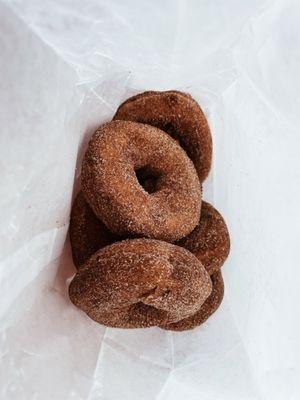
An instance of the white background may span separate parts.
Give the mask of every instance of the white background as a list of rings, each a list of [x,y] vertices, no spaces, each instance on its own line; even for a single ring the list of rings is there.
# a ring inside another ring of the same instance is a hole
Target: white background
[[[175,400],[185,398],[189,400],[296,400],[300,398],[299,250],[300,246],[300,76],[300,3],[296,0],[261,1],[255,0],[148,1],[58,0],[0,0],[0,260],[0,335],[1,346],[0,399],[11,400],[127,400]],[[110,119],[120,102],[132,94],[148,89],[161,90],[177,88],[191,93],[204,109],[211,127],[214,141],[214,166],[205,187],[204,197],[215,205],[227,219],[232,239],[231,254],[223,269],[226,287],[226,297],[219,311],[204,325],[190,332],[178,333],[166,332],[156,328],[128,331],[106,329],[90,320],[70,303],[67,296],[68,281],[74,272],[66,239],[73,191],[77,185],[83,149],[96,126]]]

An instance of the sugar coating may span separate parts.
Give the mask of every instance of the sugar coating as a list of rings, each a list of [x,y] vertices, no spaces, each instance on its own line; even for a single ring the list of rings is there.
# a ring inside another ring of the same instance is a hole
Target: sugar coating
[[[210,130],[205,115],[196,101],[188,94],[178,91],[169,91],[161,92],[149,91],[137,95],[130,98],[120,105],[114,117],[114,120],[125,120],[145,123],[159,128],[163,130],[179,141],[182,146],[186,151],[188,155],[194,163],[196,169],[201,183],[207,176],[211,167],[212,151],[212,140]]]
[[[148,237],[172,242],[184,237],[194,229],[199,220],[201,204],[201,195],[199,179],[193,164],[184,151],[175,140],[159,129],[148,125],[126,121],[113,121],[102,126],[98,129],[91,139],[82,164],[82,190],[85,198],[98,218],[114,233],[126,236],[130,235]],[[142,168],[146,169],[157,178],[155,193],[148,193],[137,180],[136,171]]]
[[[229,254],[230,248],[230,239],[228,230],[225,222],[222,216],[213,206],[208,203],[203,201],[202,204],[200,220],[195,229],[187,236],[176,243],[178,245],[190,250],[201,262],[205,267],[209,274],[211,275],[218,271],[224,263]]]
[[[197,312],[191,316],[187,318],[181,320],[175,323],[161,325],[160,328],[167,330],[177,331],[181,331],[193,329],[203,323],[217,310],[221,303],[224,295],[224,284],[221,272],[220,271],[215,273],[211,276],[212,284],[212,291],[210,295]]]
[[[210,277],[201,263],[193,254],[181,247],[161,241],[149,239],[132,239],[115,243],[101,249],[92,256],[77,273],[69,286],[69,295],[72,302],[96,321],[107,326],[123,328],[138,328],[169,324],[173,323],[188,317],[196,312],[210,295],[212,288]]]

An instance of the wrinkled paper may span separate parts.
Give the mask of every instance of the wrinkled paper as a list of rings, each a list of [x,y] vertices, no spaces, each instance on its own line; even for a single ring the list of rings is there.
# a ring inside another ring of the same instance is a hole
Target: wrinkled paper
[[[0,149],[1,153],[0,218],[1,275],[0,280],[1,399],[25,400],[154,400],[236,400],[294,400],[300,398],[299,301],[300,276],[298,254],[300,231],[299,205],[300,201],[299,151],[300,147],[300,57],[299,2],[291,0],[267,1],[170,1],[44,0],[0,0]],[[95,323],[69,302],[66,289],[74,273],[67,234],[72,198],[78,189],[81,161],[88,139],[98,125],[111,119],[118,105],[129,96],[148,89],[156,90],[177,89],[187,91],[200,103],[210,123],[214,144],[214,164],[204,189],[204,197],[220,210],[228,223],[232,240],[231,254],[223,269],[227,294],[220,309],[201,327],[188,332],[174,333],[154,328],[143,330],[108,329]]]

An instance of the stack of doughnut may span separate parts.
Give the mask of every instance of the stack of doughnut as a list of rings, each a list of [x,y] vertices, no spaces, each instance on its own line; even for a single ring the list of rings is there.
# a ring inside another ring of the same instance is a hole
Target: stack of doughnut
[[[212,153],[212,138],[207,121],[199,105],[190,95],[177,91],[156,92],[150,91],[129,98],[118,109],[112,121],[99,127],[92,137],[82,163],[81,189],[74,202],[71,213],[70,232],[73,259],[77,272],[69,287],[69,295],[72,302],[94,320],[109,327],[126,328],[144,328],[156,326],[166,330],[181,331],[198,327],[218,309],[223,297],[224,285],[220,269],[229,254],[230,242],[228,231],[223,218],[213,206],[202,200],[202,183],[210,172]]]

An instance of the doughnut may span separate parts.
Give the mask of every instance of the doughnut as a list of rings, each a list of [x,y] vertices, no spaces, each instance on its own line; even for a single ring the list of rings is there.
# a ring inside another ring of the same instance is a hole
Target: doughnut
[[[211,279],[199,260],[191,253],[185,249],[169,243],[151,239],[128,239],[105,247],[96,252],[77,272],[69,287],[69,296],[74,305],[81,309],[91,318],[97,322],[110,327],[129,328],[143,328],[176,322],[194,314],[211,294],[212,286]]]
[[[213,206],[203,200],[201,208],[201,214],[199,223],[193,231],[186,237],[177,242],[176,244],[185,248],[192,252],[202,263],[210,275],[211,275],[218,271],[224,263],[230,251],[230,239],[226,223],[221,215]]]
[[[179,331],[189,330],[195,328],[203,323],[217,310],[221,303],[223,298],[224,292],[224,284],[221,272],[220,271],[215,273],[211,276],[212,284],[212,291],[210,295],[197,312],[191,316],[174,323],[167,324],[158,326],[161,328],[166,330]]]
[[[230,241],[228,231],[224,220],[220,214],[213,206],[203,200],[202,204],[200,222],[192,232],[186,237],[177,242],[176,245],[183,247],[192,252],[198,258],[210,275],[219,270],[225,261],[229,253],[230,247]],[[95,215],[80,192],[77,197],[73,205],[71,215],[70,234],[74,265],[78,268],[95,252],[105,246],[122,239],[111,233],[106,227]]]
[[[92,137],[84,157],[82,166],[81,185],[84,196],[95,214],[112,232],[122,236],[137,236],[163,240],[171,242],[181,239],[193,230],[199,221],[201,205],[201,195],[199,179],[193,164],[184,151],[177,142],[164,132],[152,126],[128,121],[114,121],[101,126]],[[139,175],[150,177],[154,191],[150,193],[145,190],[138,179]]]
[[[162,92],[148,91],[129,98],[119,106],[113,119],[116,120],[125,120],[145,123],[156,127],[165,131],[179,142],[193,162],[201,182],[206,178],[210,170],[212,155],[212,140],[210,130],[205,115],[196,101],[188,94],[178,91],[168,91]]]
[[[79,192],[74,201],[71,212],[70,226],[69,230],[73,261],[77,269],[93,254],[100,249],[119,240],[119,237],[108,230],[107,228],[95,215],[84,198],[82,192]]]

